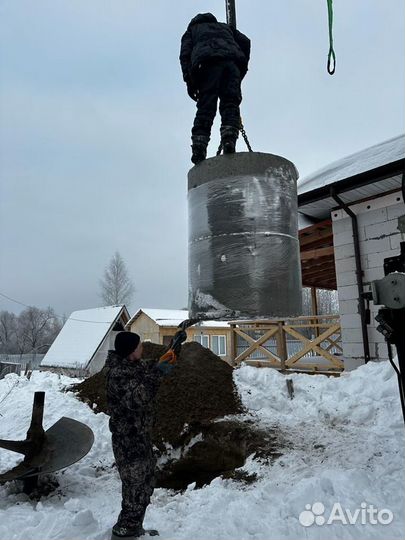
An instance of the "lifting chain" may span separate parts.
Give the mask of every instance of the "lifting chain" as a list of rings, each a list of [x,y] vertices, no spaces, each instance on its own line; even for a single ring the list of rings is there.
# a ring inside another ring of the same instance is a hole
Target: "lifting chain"
[[[240,131],[247,147],[249,152],[253,152],[245,130],[244,127],[242,120],[242,118],[240,118]]]
[[[239,129],[249,152],[253,152],[252,148],[248,139],[248,137],[243,125],[242,118],[240,118],[240,124]],[[219,145],[216,155],[218,156],[221,154],[222,150],[222,141]]]

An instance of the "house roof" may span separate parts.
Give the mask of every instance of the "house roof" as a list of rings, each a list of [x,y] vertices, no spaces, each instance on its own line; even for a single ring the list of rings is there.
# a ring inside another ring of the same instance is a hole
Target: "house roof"
[[[325,219],[329,217],[332,209],[339,205],[331,195],[331,187],[347,203],[352,203],[356,201],[372,197],[401,188],[401,178],[405,163],[405,135],[400,135],[350,155],[332,163],[301,179],[298,186],[298,201],[299,211],[307,216],[319,219]]]
[[[41,362],[41,366],[54,367],[65,367],[83,369],[87,367],[107,334],[120,319],[123,314],[125,320],[129,320],[129,315],[125,306],[109,306],[105,307],[83,310],[73,312],[68,319],[57,337]]]
[[[144,308],[140,308],[130,320],[127,324],[127,328],[143,313],[153,320],[157,324],[162,327],[177,327],[180,323],[189,318],[189,314],[187,310],[174,310],[164,309]],[[229,327],[229,324],[223,321],[203,321],[197,325],[199,326],[206,327]]]

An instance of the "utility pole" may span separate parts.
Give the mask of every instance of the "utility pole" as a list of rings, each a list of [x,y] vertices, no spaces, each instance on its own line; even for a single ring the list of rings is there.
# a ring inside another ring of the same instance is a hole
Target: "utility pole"
[[[235,0],[225,0],[226,10],[226,18],[227,24],[235,28],[236,28],[236,13]]]

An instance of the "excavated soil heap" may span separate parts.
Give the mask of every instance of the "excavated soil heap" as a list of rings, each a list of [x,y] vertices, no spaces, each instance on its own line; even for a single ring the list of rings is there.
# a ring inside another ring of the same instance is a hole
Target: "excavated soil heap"
[[[169,377],[163,380],[157,395],[156,406],[156,419],[153,436],[156,445],[161,441],[167,441],[175,447],[183,442],[182,434],[186,425],[206,423],[213,419],[242,412],[242,408],[240,400],[233,382],[233,368],[209,350],[192,341],[183,345],[181,351],[180,356]]]
[[[229,415],[236,415],[244,411],[233,381],[233,368],[209,350],[194,342],[183,344],[178,360],[169,376],[163,379],[155,400],[155,421],[152,438],[161,455],[165,455],[167,442],[173,447],[181,450],[181,457],[174,460],[168,459],[159,472],[157,479],[158,486],[180,489],[195,481],[199,486],[211,481],[215,477],[225,473],[229,476],[235,468],[242,467],[248,454],[256,453],[260,457],[278,457],[275,435],[263,432],[251,423],[238,420],[226,421],[222,418]],[[105,389],[105,369],[69,389],[78,392],[80,399],[87,402],[95,411],[108,413]],[[166,346],[145,342],[143,358],[156,360],[167,350]]]
[[[156,399],[155,422],[153,433],[153,441],[159,449],[165,441],[176,447],[183,443],[185,425],[208,422],[213,419],[242,412],[242,406],[234,384],[232,376],[233,368],[209,350],[194,342],[190,342],[183,345],[177,362],[169,376],[163,378]],[[90,404],[96,411],[108,413],[105,389],[105,369],[69,389],[78,392],[79,397]],[[165,346],[144,342],[144,358],[158,359],[167,349]]]
[[[79,398],[90,405],[96,413],[102,412],[108,413],[107,409],[106,382],[106,373],[104,369],[80,383],[68,387],[67,390],[77,392]]]

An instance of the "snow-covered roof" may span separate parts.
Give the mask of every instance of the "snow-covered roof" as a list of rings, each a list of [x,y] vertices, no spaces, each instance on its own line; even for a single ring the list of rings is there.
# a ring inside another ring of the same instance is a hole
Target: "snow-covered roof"
[[[399,160],[405,158],[405,135],[400,135],[393,138],[350,155],[332,163],[301,179],[298,184],[298,193],[302,194],[354,176],[361,173],[375,169],[382,166]]]
[[[160,326],[176,326],[185,320],[189,318],[188,310],[178,310],[160,309],[142,308],[138,311],[144,313],[153,320]]]
[[[177,327],[180,323],[189,318],[189,314],[187,310],[153,309],[155,308],[140,308],[127,324],[128,329],[132,323],[143,313],[149,317],[160,326],[167,327]],[[204,327],[229,327],[229,323],[222,321],[204,321],[198,324]]]
[[[82,369],[86,368],[108,332],[120,317],[122,312],[126,313],[126,318],[130,318],[125,306],[111,306],[77,311],[73,312],[68,319],[57,337],[41,362],[41,366],[56,367],[65,367]]]

